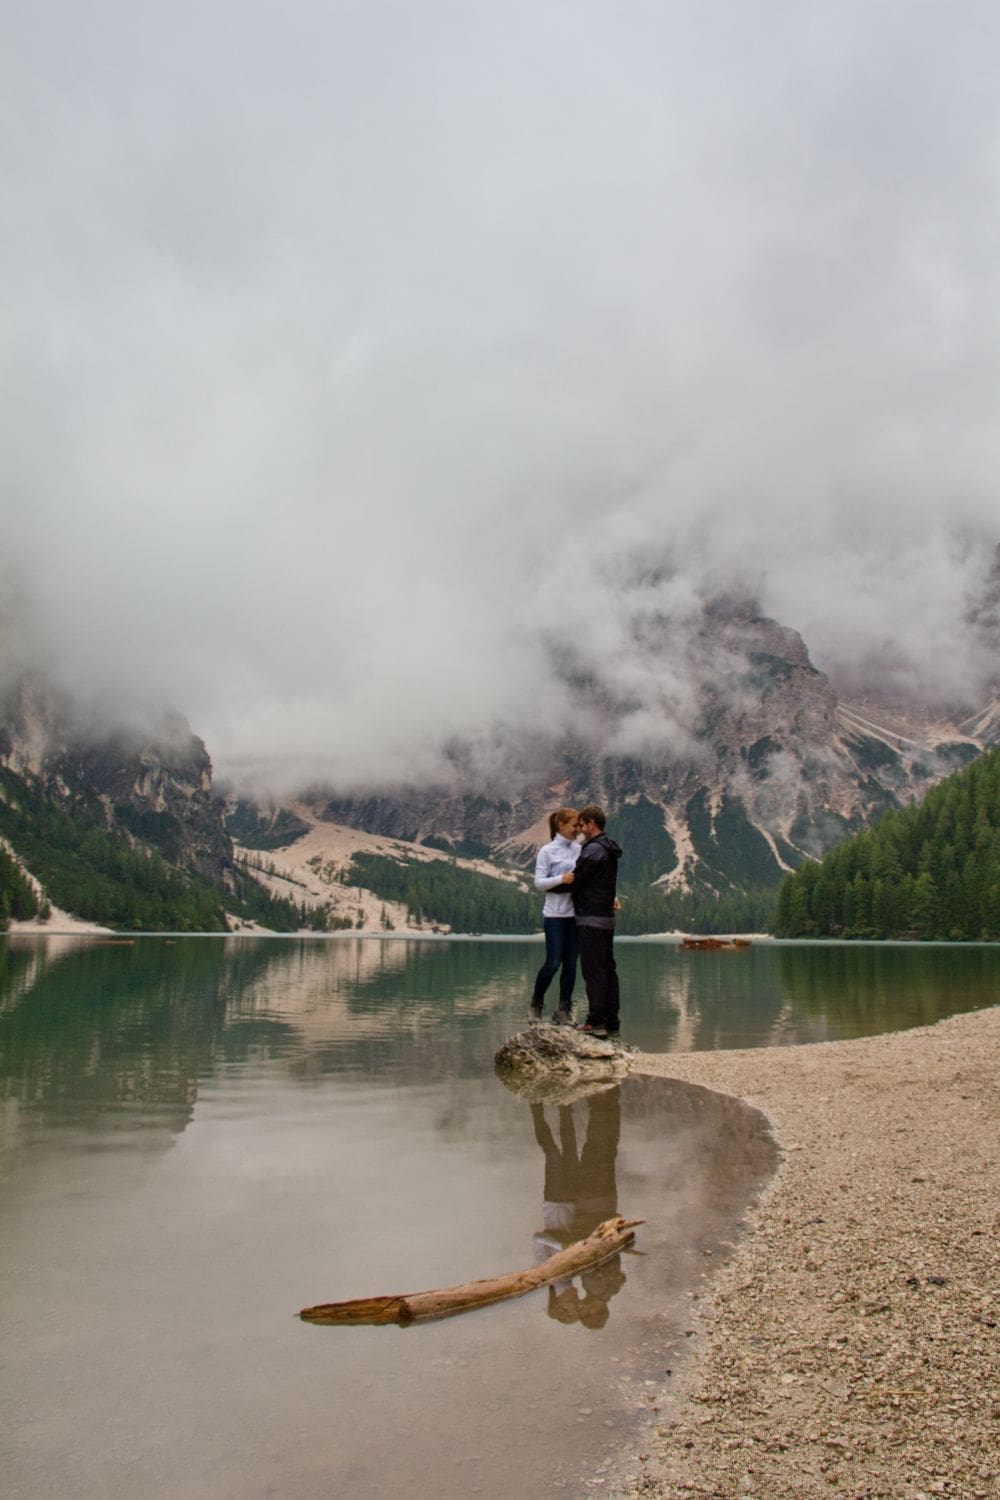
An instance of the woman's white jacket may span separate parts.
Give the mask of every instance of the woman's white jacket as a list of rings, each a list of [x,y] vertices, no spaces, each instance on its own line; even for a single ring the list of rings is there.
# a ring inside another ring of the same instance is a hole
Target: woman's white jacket
[[[537,889],[546,893],[542,916],[547,917],[573,917],[574,911],[570,887],[562,885],[562,876],[575,868],[581,845],[557,833],[554,839],[539,850],[536,863],[534,882]]]

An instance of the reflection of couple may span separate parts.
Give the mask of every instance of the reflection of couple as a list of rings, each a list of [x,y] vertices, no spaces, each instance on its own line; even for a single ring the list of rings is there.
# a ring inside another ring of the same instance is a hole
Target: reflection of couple
[[[578,1154],[574,1116],[570,1106],[559,1106],[559,1140],[557,1144],[540,1103],[530,1105],[535,1136],[545,1155],[543,1207],[544,1228],[534,1236],[535,1264],[591,1233],[598,1224],[617,1213],[616,1159],[620,1132],[620,1089],[616,1086],[587,1098],[587,1126],[584,1147]],[[579,1322],[591,1329],[601,1328],[609,1318],[608,1302],[626,1282],[618,1254],[581,1275],[582,1297],[573,1279],[558,1280],[548,1287],[548,1315],[563,1323]]]
[[[617,867],[623,851],[605,832],[606,816],[602,808],[590,804],[579,813],[570,808],[560,808],[549,816],[550,840],[538,853],[534,885],[546,893],[542,912],[547,955],[535,981],[530,1008],[531,1020],[541,1020],[544,995],[556,973],[560,973],[559,1003],[553,1017],[555,1024],[572,1024],[572,997],[579,954],[588,998],[588,1013],[581,1029],[602,1037],[619,1035],[619,987],[613,948],[617,894]]]

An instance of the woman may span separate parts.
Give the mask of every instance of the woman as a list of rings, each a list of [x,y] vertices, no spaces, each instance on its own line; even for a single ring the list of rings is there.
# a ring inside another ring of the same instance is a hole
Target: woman
[[[536,977],[530,1007],[530,1020],[541,1021],[543,998],[554,976],[561,968],[559,1002],[552,1020],[557,1024],[572,1024],[571,1008],[578,954],[578,935],[570,889],[580,846],[576,841],[579,814],[572,808],[560,808],[549,816],[550,842],[541,848],[537,858],[534,881],[536,888],[546,893],[542,912],[546,946],[546,958]]]

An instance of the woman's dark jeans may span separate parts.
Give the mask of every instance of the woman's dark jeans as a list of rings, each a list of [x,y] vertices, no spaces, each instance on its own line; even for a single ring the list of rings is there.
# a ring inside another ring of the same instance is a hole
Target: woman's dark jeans
[[[533,1006],[540,1004],[554,976],[561,968],[559,992],[559,1009],[568,1011],[571,1007],[579,949],[579,942],[577,925],[574,917],[544,917],[543,922],[546,946],[546,958],[536,977],[532,999]]]

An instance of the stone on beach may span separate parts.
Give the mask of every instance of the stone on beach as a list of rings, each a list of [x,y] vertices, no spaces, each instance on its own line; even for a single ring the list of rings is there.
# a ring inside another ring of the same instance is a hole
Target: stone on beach
[[[593,1091],[595,1085],[611,1083],[626,1076],[631,1068],[631,1056],[619,1042],[598,1038],[570,1027],[541,1023],[514,1035],[496,1052],[495,1063],[497,1074],[507,1087],[527,1098],[538,1102],[565,1103]]]

